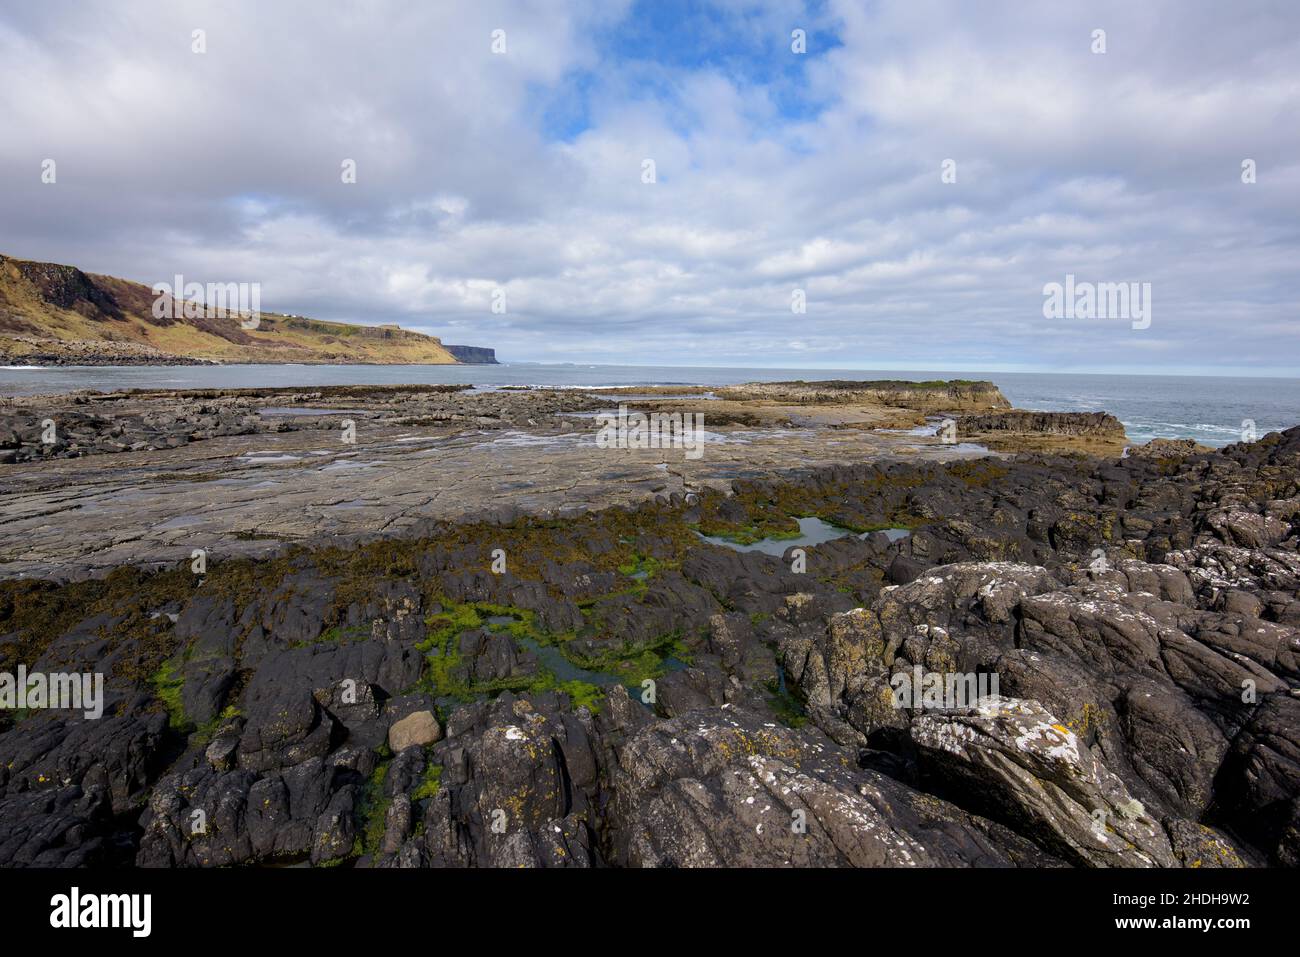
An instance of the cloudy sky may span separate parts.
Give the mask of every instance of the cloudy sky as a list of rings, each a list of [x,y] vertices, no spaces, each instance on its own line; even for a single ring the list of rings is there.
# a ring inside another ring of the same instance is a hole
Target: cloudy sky
[[[491,346],[506,360],[791,367],[1200,372],[1296,375],[1300,348],[1300,5],[1270,2],[1019,3],[833,0],[445,0],[441,2],[43,2],[0,9],[0,252],[145,281],[260,282],[263,308],[353,322],[396,322],[455,342]],[[1139,330],[1123,319],[1044,319],[1044,284],[1077,281],[1151,283],[1151,326]],[[56,183],[41,182],[43,160],[56,160]],[[805,31],[806,53],[792,51],[793,30]],[[344,160],[356,162],[356,183],[343,183]],[[796,289],[806,294],[806,313],[791,310]],[[493,313],[494,291],[504,291],[505,313]],[[1248,158],[1257,182],[1242,182]]]

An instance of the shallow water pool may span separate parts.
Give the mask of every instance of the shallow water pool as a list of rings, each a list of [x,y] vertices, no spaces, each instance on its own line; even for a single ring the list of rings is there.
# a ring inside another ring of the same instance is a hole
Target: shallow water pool
[[[750,544],[742,544],[720,536],[710,536],[696,532],[705,541],[741,552],[759,552],[781,557],[789,547],[812,546],[852,535],[863,539],[873,532],[857,533],[815,517],[797,518],[800,531],[798,537],[766,538]],[[881,530],[892,542],[910,535],[910,530],[902,528],[890,528]]]

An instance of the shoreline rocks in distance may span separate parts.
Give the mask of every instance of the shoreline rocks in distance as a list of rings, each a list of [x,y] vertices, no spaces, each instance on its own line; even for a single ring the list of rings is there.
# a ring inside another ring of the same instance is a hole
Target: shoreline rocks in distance
[[[5,352],[2,347],[5,341],[0,338],[0,365],[13,367],[104,366],[196,366],[221,364],[213,360],[168,354],[139,343],[103,341],[71,341],[58,343],[53,351],[48,351],[53,344],[50,340],[14,337],[9,341],[29,345],[33,351],[16,354]]]
[[[958,416],[957,422],[958,435],[962,441],[971,441],[999,451],[1071,450],[1100,455],[1120,454],[1128,441],[1123,424],[1111,414],[1103,412],[1050,412],[1011,409],[1003,411]]]
[[[874,404],[937,412],[980,411],[1012,408],[1010,404],[993,382],[968,380],[938,380],[922,382],[903,380],[841,380],[807,381],[798,380],[782,382],[755,382],[715,389],[719,398],[746,401],[790,402],[809,405]]]

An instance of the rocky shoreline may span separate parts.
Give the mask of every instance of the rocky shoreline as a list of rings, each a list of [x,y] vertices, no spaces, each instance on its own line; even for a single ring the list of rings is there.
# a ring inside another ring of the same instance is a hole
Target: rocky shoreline
[[[809,402],[736,399],[669,388],[617,393],[559,389],[474,390],[463,386],[344,386],[307,389],[165,390],[18,397],[0,401],[8,426],[0,435],[0,492],[6,499],[9,521],[0,527],[0,574],[63,578],[105,575],[121,564],[167,565],[201,548],[214,557],[269,555],[290,543],[335,542],[373,534],[399,535],[423,519],[473,520],[484,515],[567,515],[710,488],[725,490],[735,478],[777,477],[793,468],[871,461],[955,459],[987,454],[983,446],[942,440],[935,434],[941,416],[925,411],[945,389],[906,390],[891,397],[920,409],[869,401]],[[650,416],[705,416],[699,454],[664,449],[599,449],[597,415],[622,406]],[[994,389],[988,401],[1006,403]]]
[[[1107,420],[1018,414],[976,384],[923,389],[906,405],[881,404],[881,384],[782,384],[720,390],[704,403],[669,389],[639,403],[668,410],[702,407],[714,440],[700,462],[631,451],[612,457],[590,445],[591,416],[611,399],[578,391],[262,390],[23,398],[5,406],[15,464],[0,466],[0,488],[14,505],[17,529],[0,536],[0,671],[102,672],[107,692],[101,720],[50,710],[0,711],[0,866],[805,866],[1228,867],[1300,865],[1300,427],[1213,452],[1164,444],[1145,454],[1080,455],[1076,439],[1116,438]],[[917,427],[944,413],[977,432],[1058,445],[1015,454],[949,446]],[[898,697],[899,676],[996,678],[996,689],[970,702]],[[365,517],[341,529],[320,521],[293,497],[297,488],[334,495]],[[310,446],[338,430],[342,414],[357,424],[357,445],[313,459]],[[65,446],[28,458],[29,429],[64,420]],[[304,533],[252,541],[236,533],[278,529],[276,507]],[[381,489],[372,515],[354,502],[368,481]],[[174,523],[182,506],[208,521]],[[805,540],[815,516],[826,537]],[[254,487],[271,482],[263,512]]]
[[[0,366],[19,368],[28,367],[32,368],[74,366],[103,367],[132,366],[191,366],[220,364],[213,360],[182,356],[164,352],[139,343],[103,341],[83,342],[60,342],[39,338],[15,336],[9,342],[25,347],[21,354],[8,351],[0,342]]]

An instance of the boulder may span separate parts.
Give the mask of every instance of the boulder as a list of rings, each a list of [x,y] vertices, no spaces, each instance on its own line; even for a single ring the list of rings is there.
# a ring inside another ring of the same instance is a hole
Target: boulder
[[[442,739],[442,729],[433,713],[427,710],[414,712],[394,723],[390,728],[388,734],[389,748],[396,753],[411,747],[420,747],[435,743]]]

